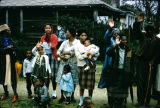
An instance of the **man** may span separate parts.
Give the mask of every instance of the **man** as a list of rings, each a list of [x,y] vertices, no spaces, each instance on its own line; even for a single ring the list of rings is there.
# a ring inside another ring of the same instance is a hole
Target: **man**
[[[135,106],[137,107],[145,105],[145,106],[149,105],[150,100],[151,96],[151,87],[152,75],[150,70],[149,72],[150,67],[149,66],[149,53],[152,51],[149,51],[149,47],[151,46],[151,43],[153,39],[153,32],[154,30],[152,26],[148,25],[145,28],[146,32],[145,36],[142,41],[139,45],[135,54],[137,59],[136,68],[136,76],[137,90],[137,94],[138,104]]]
[[[131,64],[131,51],[127,45],[127,40],[126,36],[122,35],[119,40],[119,37],[116,37],[116,44],[112,47],[110,48],[108,52],[107,51],[108,56],[112,57],[112,64],[111,69],[108,75],[110,76],[110,80],[106,81],[109,83],[108,90],[108,97],[109,95],[108,101],[111,108],[121,108],[123,104],[128,96],[128,88],[130,84],[131,78],[131,70],[130,72]]]

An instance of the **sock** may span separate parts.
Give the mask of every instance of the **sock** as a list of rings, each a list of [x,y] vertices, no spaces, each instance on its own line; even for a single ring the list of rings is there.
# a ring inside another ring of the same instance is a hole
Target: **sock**
[[[52,96],[55,96],[56,98],[56,90],[53,90]]]
[[[83,104],[83,96],[80,96],[80,101],[79,106],[82,106]]]

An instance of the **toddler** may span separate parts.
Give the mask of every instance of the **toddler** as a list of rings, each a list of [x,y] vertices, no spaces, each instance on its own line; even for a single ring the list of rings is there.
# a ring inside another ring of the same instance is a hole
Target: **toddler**
[[[99,54],[99,47],[93,44],[92,45],[90,40],[86,40],[84,43],[85,48],[85,52],[90,52],[96,54],[100,55]],[[95,55],[94,57],[90,54],[88,54],[88,58],[85,59],[86,65],[87,65],[84,70],[84,71],[88,71],[90,69],[90,65],[94,64],[91,62],[93,62],[98,59],[97,58]]]
[[[74,86],[72,77],[71,72],[71,67],[69,65],[65,65],[64,68],[64,74],[62,76],[60,83],[60,87],[64,96],[66,100],[66,104],[70,104],[71,96],[72,92],[74,92]]]

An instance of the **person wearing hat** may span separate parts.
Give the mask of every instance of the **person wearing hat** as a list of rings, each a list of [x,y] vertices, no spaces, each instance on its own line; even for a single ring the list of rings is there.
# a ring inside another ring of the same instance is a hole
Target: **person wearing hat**
[[[1,67],[0,68],[1,69],[0,76],[0,84],[2,84],[4,89],[4,93],[5,92],[0,99],[1,101],[6,99],[9,95],[8,88],[7,86],[11,84],[12,86],[12,90],[13,88],[14,95],[12,99],[12,102],[15,102],[18,98],[17,89],[16,91],[17,86],[16,75],[15,65],[16,59],[15,47],[15,43],[10,36],[11,34],[10,28],[9,28],[7,24],[2,24],[4,25],[0,25],[0,61],[1,59],[0,64]]]

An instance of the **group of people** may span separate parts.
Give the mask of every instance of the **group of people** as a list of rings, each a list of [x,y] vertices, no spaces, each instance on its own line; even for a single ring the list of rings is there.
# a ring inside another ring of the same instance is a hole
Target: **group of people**
[[[52,95],[52,99],[57,99],[56,87],[58,82],[61,92],[61,97],[59,100],[59,104],[64,102],[68,105],[72,102],[76,102],[74,95],[75,88],[79,83],[80,91],[80,101],[77,107],[80,108],[93,108],[92,99],[93,92],[95,85],[95,76],[96,66],[95,62],[100,54],[99,51],[99,47],[91,43],[93,42],[87,38],[87,34],[85,30],[78,30],[78,33],[75,32],[75,29],[71,28],[67,28],[66,33],[66,40],[62,42],[57,51],[58,38],[53,32],[54,28],[51,24],[47,24],[43,27],[45,32],[40,40],[32,50],[26,50],[26,57],[23,63],[23,75],[26,79],[26,86],[28,93],[28,98],[32,98],[34,102],[46,105],[50,100],[48,89],[49,89],[50,81],[52,82],[53,91]],[[134,46],[137,46],[134,52],[127,44],[127,36],[117,28],[115,28],[113,20],[109,19],[108,24],[109,26],[104,36],[104,39],[106,43],[106,47],[105,58],[99,83],[97,88],[107,88],[108,103],[111,108],[119,108],[126,107],[129,87],[130,89],[131,96],[133,100],[133,91],[132,84],[135,79],[137,87],[137,95],[138,103],[135,107],[144,106],[148,106],[150,101],[151,97],[158,100],[157,108],[160,108],[160,86],[159,82],[160,78],[160,53],[159,49],[160,41],[160,34],[154,36],[154,28],[149,25],[145,27],[145,31],[143,31],[141,25],[144,19],[144,15],[142,13],[137,19],[133,26],[133,36],[135,36],[133,43]],[[14,95],[11,102],[15,102],[18,98],[17,89],[17,83],[15,67],[16,55],[16,45],[10,36],[11,32],[9,26],[5,24],[0,26],[0,60],[1,58],[0,66],[1,70],[0,75],[0,84],[2,84],[4,89],[4,93],[0,99],[1,100],[5,100],[9,95],[7,85],[11,84],[13,89]],[[88,97],[83,97],[85,89],[88,89]],[[32,95],[31,85],[35,86],[34,87],[34,95]],[[78,34],[78,38],[75,37]]]
[[[66,32],[66,36],[67,40],[63,41],[60,46],[58,50],[57,49],[58,38],[53,32],[53,28],[52,24],[47,24],[43,27],[45,32],[40,40],[32,50],[26,50],[26,57],[23,63],[23,75],[26,79],[26,86],[28,94],[28,98],[32,98],[33,101],[39,104],[44,105],[48,104],[50,100],[48,89],[49,89],[50,81],[52,82],[53,91],[52,95],[52,99],[57,99],[56,87],[58,82],[61,92],[61,97],[59,103],[66,102],[64,103],[69,104],[76,101],[74,97],[74,93],[76,85],[80,84],[80,101],[77,107],[80,108],[80,107],[85,108],[86,104],[93,108],[92,101],[91,101],[94,88],[95,84],[95,75],[96,67],[95,62],[99,55],[99,47],[93,44],[92,44],[91,40],[87,39],[87,33],[83,30],[79,30],[78,34],[80,38],[76,39],[76,31],[72,28],[68,28]],[[0,46],[0,56],[2,61],[0,65],[2,69],[0,75],[0,84],[2,84],[4,89],[4,93],[0,99],[1,101],[6,99],[9,95],[8,88],[7,90],[7,85],[11,84],[14,92],[14,97],[12,98],[12,102],[16,102],[18,98],[17,89],[17,83],[15,67],[16,55],[16,45],[10,36],[11,32],[9,26],[5,24],[0,26],[0,37],[1,35],[0,41],[1,45]],[[83,95],[86,88],[89,92],[89,96],[85,98],[83,103]],[[34,94],[33,96],[31,88],[32,84],[34,88]]]
[[[159,87],[160,83],[159,82],[160,77],[159,74],[160,70],[159,66],[160,60],[158,55],[160,54],[159,49],[158,50],[160,43],[160,35],[155,33],[155,29],[154,28],[150,23],[144,27],[143,23],[144,19],[144,14],[140,14],[137,19],[133,25],[133,35],[132,33],[133,39],[133,45],[131,50],[126,43],[127,41],[126,36],[116,28],[114,27],[114,23],[112,20],[108,20],[109,27],[108,28],[104,36],[104,39],[106,43],[106,50],[104,63],[100,80],[98,86],[98,88],[107,88],[108,98],[108,103],[111,108],[117,108],[126,107],[129,88],[131,96],[133,102],[133,89],[132,87],[133,83],[136,84],[137,88],[137,99],[138,103],[134,106],[136,107],[149,106],[150,102],[150,99],[153,98],[157,100],[158,101],[156,107],[156,108],[160,108],[160,98],[159,92],[160,94]]]

